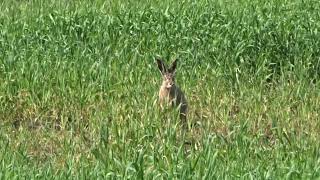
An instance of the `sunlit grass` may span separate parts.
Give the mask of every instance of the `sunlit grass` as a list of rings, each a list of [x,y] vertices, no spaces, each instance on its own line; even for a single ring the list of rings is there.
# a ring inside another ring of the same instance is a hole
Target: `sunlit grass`
[[[0,179],[41,179],[45,178],[60,179],[70,178],[81,179],[111,178],[156,179],[242,178],[247,179],[319,179],[320,158],[318,141],[320,128],[319,117],[320,95],[318,78],[320,67],[319,2],[294,0],[285,2],[279,1],[174,1],[97,1],[93,3],[86,1],[5,1],[0,3],[0,167]],[[163,57],[167,62],[179,57],[177,82],[186,94],[190,107],[188,118],[189,131],[183,131],[176,110],[170,109],[160,113],[157,100],[161,77],[154,61],[156,57]]]

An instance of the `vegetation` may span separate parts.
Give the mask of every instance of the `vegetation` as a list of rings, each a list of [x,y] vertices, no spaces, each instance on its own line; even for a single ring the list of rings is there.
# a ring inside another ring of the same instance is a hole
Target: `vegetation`
[[[238,0],[234,1],[218,0],[150,1],[146,0],[112,1],[71,1],[63,0],[47,1],[35,0],[25,1],[10,0],[0,1],[0,179],[63,179],[67,178],[82,179],[110,178],[157,179],[283,179],[316,179],[320,177],[320,123],[319,119],[320,97],[319,83],[320,73],[320,2],[313,0],[290,0],[280,1]],[[161,76],[155,63],[155,57],[163,57],[167,62],[179,57],[177,81],[186,94],[190,108],[188,116],[189,131],[183,131],[176,110],[159,111],[157,99]]]

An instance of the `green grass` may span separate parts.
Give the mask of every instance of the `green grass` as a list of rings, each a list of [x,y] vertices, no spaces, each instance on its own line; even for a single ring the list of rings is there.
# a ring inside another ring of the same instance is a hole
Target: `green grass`
[[[319,121],[320,97],[319,83],[320,73],[320,2],[311,0],[263,1],[253,0],[219,1],[209,0],[191,1],[94,1],[17,1],[0,1],[0,179],[98,179],[112,178],[153,179],[320,179],[320,125]],[[163,57],[167,62],[179,57],[177,81],[186,94],[190,108],[188,116],[189,132],[181,130],[176,110],[160,112],[157,101],[158,90],[161,83],[161,77],[154,61],[154,57]]]

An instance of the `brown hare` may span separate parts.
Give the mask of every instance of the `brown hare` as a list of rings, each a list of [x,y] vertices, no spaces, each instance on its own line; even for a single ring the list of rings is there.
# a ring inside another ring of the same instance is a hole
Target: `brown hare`
[[[186,119],[187,113],[188,108],[187,101],[184,94],[175,82],[175,75],[177,63],[177,59],[173,62],[170,68],[167,68],[167,67],[163,61],[159,59],[156,59],[158,67],[162,75],[163,79],[162,84],[159,91],[159,100],[161,109],[168,105],[174,107],[179,107],[180,119],[183,123],[186,123]]]

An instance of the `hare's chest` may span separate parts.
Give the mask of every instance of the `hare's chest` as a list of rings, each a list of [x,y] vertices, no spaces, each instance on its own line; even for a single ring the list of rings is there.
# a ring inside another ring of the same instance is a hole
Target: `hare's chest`
[[[175,91],[169,90],[171,89],[161,88],[159,92],[159,99],[161,104],[164,105],[162,104],[170,105],[174,105],[174,103],[176,99]]]

